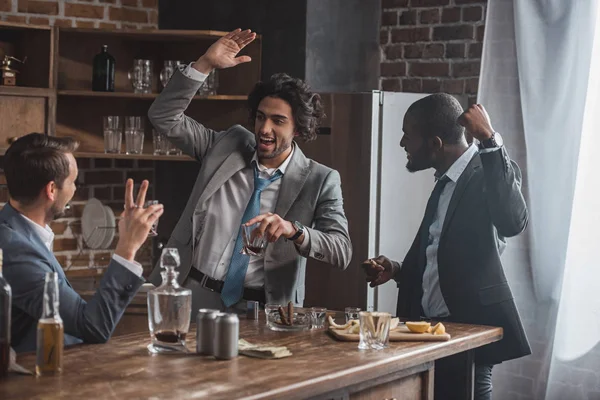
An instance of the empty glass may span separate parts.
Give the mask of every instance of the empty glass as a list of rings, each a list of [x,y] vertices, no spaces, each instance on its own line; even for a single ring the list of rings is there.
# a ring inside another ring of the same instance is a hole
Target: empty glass
[[[161,72],[160,73],[159,77],[163,88],[166,87],[169,81],[176,69],[179,65],[184,64],[185,63],[181,61],[171,60],[167,60],[165,61],[164,62],[164,66]]]
[[[144,136],[144,121],[143,117],[137,116],[129,116],[125,118],[125,128],[126,150],[126,154],[141,154],[143,150]]]
[[[388,347],[389,341],[389,336],[391,320],[391,314],[383,312],[359,312],[360,328],[360,339],[358,349],[374,349],[378,350]]]
[[[268,325],[270,320],[270,315],[273,313],[278,313],[278,310],[281,305],[279,304],[266,304],[265,307],[266,324]]]
[[[105,153],[120,153],[121,149],[122,137],[122,126],[121,117],[117,116],[103,116],[103,127],[104,145]]]
[[[132,69],[128,72],[128,79],[130,80],[135,93],[152,93],[152,79],[153,65],[151,60],[135,59],[133,65]]]
[[[326,314],[326,308],[318,307],[312,307],[310,310],[311,325],[311,329],[317,329],[324,328],[325,324]]]
[[[148,237],[153,237],[159,235],[157,234],[158,218],[153,224],[149,232]],[[149,200],[145,202],[144,207],[145,208],[147,208],[153,205],[156,205],[160,203],[156,200]]]
[[[182,151],[176,146],[171,142],[169,140],[169,147],[168,154],[171,155],[178,155],[178,156],[182,155]]]
[[[167,155],[169,151],[171,145],[169,141],[165,135],[160,133],[153,129],[153,137],[154,155]]]
[[[207,95],[216,95],[218,88],[218,72],[215,68],[208,76],[205,80],[201,87],[199,88],[197,93],[202,96]]]
[[[345,312],[346,322],[348,322],[351,320],[358,320],[359,318],[359,314],[361,310],[360,308],[349,307],[345,307]]]
[[[241,228],[242,230],[242,238],[243,244],[242,253],[247,255],[256,256],[260,256],[264,255],[264,251],[267,245],[267,241],[264,235],[260,235],[255,229],[259,227],[260,223],[256,223],[249,226],[243,224]]]

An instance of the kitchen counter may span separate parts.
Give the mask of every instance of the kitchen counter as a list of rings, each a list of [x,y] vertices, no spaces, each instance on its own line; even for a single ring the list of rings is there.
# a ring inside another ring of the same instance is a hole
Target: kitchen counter
[[[278,346],[287,346],[293,355],[284,359],[268,360],[240,356],[232,360],[219,361],[207,356],[195,355],[195,331],[188,333],[188,344],[192,354],[152,355],[145,349],[150,340],[147,327],[144,331],[112,338],[106,345],[80,345],[64,349],[64,370],[61,376],[38,377],[11,375],[0,385],[0,399],[52,399],[67,398],[90,399],[129,399],[140,398],[173,399],[193,398],[200,399],[303,399],[307,398],[328,399],[433,399],[433,366],[436,359],[459,353],[471,354],[473,349],[502,339],[502,329],[498,328],[450,323],[445,324],[452,337],[448,342],[391,342],[388,348],[378,351],[362,351],[357,348],[358,342],[338,342],[323,329],[292,333],[271,331],[265,325],[264,312],[257,321],[240,318],[240,337],[254,344],[269,343]],[[34,369],[35,354],[19,355],[18,363],[27,368]],[[472,376],[472,356],[471,358],[464,376]]]

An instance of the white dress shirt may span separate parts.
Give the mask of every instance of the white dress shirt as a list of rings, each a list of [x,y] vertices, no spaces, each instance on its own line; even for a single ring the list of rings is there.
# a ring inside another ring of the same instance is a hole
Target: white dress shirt
[[[438,262],[437,262],[439,243],[444,221],[448,210],[449,204],[456,187],[458,180],[474,156],[480,153],[484,153],[498,150],[500,148],[482,149],[480,151],[477,145],[471,145],[451,166],[444,175],[449,179],[441,193],[437,209],[434,215],[432,224],[429,229],[429,244],[426,249],[426,266],[424,271],[422,284],[423,294],[421,304],[426,317],[446,317],[450,315],[448,308],[443,298],[439,283]],[[502,254],[505,246],[504,242],[500,241],[499,246],[500,254]]]
[[[251,165],[234,174],[227,182],[215,192],[207,202],[204,226],[213,228],[201,237],[195,249],[193,259],[193,266],[213,279],[224,280],[226,276],[241,223],[242,217],[254,190],[254,173]],[[264,256],[251,256],[245,278],[244,287],[259,288],[264,285]],[[260,214],[274,212],[279,195],[282,177],[272,183],[261,192],[260,203]],[[269,179],[278,169],[284,176],[294,151],[293,145],[291,153],[278,168],[268,168],[260,164],[256,152],[253,157],[252,162],[258,164],[260,178]],[[180,70],[184,76],[197,81],[204,81],[208,76],[193,68],[192,63],[188,65],[179,65]],[[296,247],[303,252],[309,248],[310,240],[309,233],[305,229],[303,242]],[[218,250],[224,248],[223,253]]]
[[[52,252],[53,250],[53,246],[54,234],[49,225],[43,227],[33,221],[24,215],[20,214],[32,227],[38,235],[46,247]],[[141,277],[143,273],[143,268],[140,263],[135,262],[131,262],[116,254],[113,254],[113,258],[117,263],[131,271],[134,274],[139,277]]]

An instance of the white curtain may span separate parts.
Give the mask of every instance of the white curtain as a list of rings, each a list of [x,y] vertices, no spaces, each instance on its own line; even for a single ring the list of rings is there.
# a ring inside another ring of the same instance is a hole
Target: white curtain
[[[504,261],[534,352],[532,356],[499,366],[495,375],[495,399],[600,399],[600,297],[595,293],[600,287],[599,235],[600,219],[600,178],[594,165],[600,122],[600,10],[597,0],[489,0],[488,5],[480,86],[478,101],[488,108],[495,129],[504,134],[509,152],[525,171],[525,188],[530,212],[528,234],[510,242]]]

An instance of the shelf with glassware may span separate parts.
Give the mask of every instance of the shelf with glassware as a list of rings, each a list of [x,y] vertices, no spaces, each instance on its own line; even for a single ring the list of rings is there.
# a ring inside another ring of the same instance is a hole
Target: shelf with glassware
[[[55,31],[49,27],[0,22],[0,153],[4,152],[14,138],[18,137],[31,132],[46,132],[54,130],[54,111],[56,95],[52,59],[53,44],[55,40]]]
[[[202,31],[150,31],[132,32],[61,28],[57,28],[59,37],[55,61],[58,69],[57,78],[56,136],[75,136],[81,143],[79,156],[106,158],[129,158],[182,161],[192,159],[178,154],[171,148],[165,151],[146,117],[149,106],[168,82],[175,69],[182,64],[188,64],[226,32]],[[201,121],[212,129],[226,129],[235,124],[243,124],[248,120],[245,101],[254,84],[260,77],[261,42],[260,38],[245,48],[243,53],[252,57],[254,62],[211,74],[188,107],[186,115]],[[128,129],[127,124],[133,117],[139,121],[136,130]],[[112,126],[107,125],[109,120],[114,122]]]

